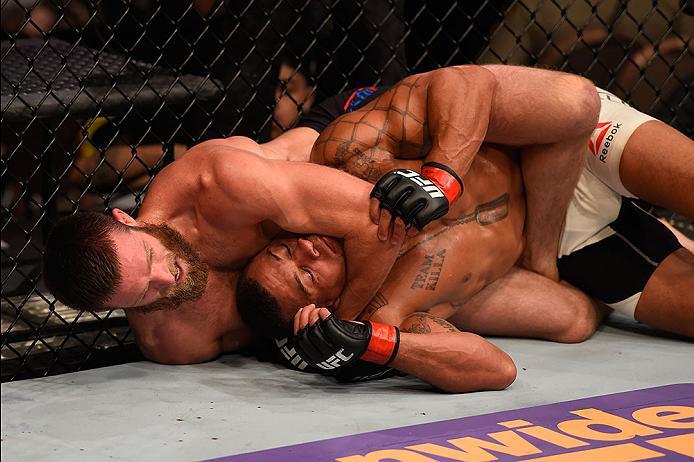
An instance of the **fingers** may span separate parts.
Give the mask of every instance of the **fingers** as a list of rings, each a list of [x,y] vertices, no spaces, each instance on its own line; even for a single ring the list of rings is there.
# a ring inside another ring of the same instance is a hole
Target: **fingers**
[[[302,329],[306,326],[308,322],[308,318],[310,315],[313,309],[315,309],[315,304],[311,304],[306,306],[299,309],[295,315],[294,320],[294,336]]]
[[[380,214],[380,202],[379,200],[375,198],[371,198],[370,203],[369,212],[371,220],[374,224],[379,224]]]
[[[319,318],[319,314],[321,309],[314,309],[312,310],[311,310],[308,316],[308,324],[306,325],[311,325],[315,324],[318,320]]]
[[[297,312],[294,317],[293,330],[293,334],[296,336],[300,329],[300,320],[303,313],[304,308],[300,308]]]
[[[294,318],[293,332],[295,336],[303,329],[310,325],[314,324],[320,319],[325,320],[330,316],[331,312],[326,308],[322,307],[318,308],[315,304],[310,304],[298,310]]]
[[[322,320],[326,320],[331,314],[331,312],[326,308],[321,308],[318,310],[319,314],[319,315]]]
[[[397,217],[394,222],[392,232],[391,240],[391,244],[396,245],[401,245],[404,241],[407,231],[406,225],[401,217]]]
[[[390,238],[391,234],[391,222],[392,218],[390,214],[385,208],[380,209],[380,214],[378,226],[378,238],[382,241],[386,241]]]
[[[412,225],[407,230],[407,237],[412,237],[416,236],[419,232],[418,228],[416,226]]]
[[[394,218],[389,211],[382,207],[378,212],[378,222],[374,222],[378,224],[378,231],[377,231],[379,240],[384,241],[390,240],[391,244],[396,245],[402,245],[406,236],[415,236],[419,231],[413,226],[408,226],[400,216]],[[374,212],[370,207],[370,215]],[[376,201],[376,207],[378,207],[378,201]],[[374,200],[372,200],[372,207]]]

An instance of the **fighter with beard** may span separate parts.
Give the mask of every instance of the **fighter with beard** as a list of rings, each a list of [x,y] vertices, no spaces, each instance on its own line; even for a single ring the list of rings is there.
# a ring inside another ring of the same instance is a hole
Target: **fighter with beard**
[[[397,238],[381,242],[377,237],[377,228],[369,219],[368,190],[363,189],[364,182],[345,173],[314,164],[271,159],[278,153],[302,152],[305,156],[316,135],[312,129],[297,129],[262,147],[248,139],[239,137],[202,143],[161,171],[153,181],[136,219],[120,209],[113,209],[110,216],[94,212],[81,212],[61,220],[50,235],[44,255],[44,275],[47,285],[56,298],[69,306],[84,310],[124,308],[139,347],[146,357],[164,363],[193,363],[211,359],[223,352],[237,351],[249,342],[250,333],[235,311],[234,290],[238,269],[282,230],[301,233],[316,231],[344,240],[350,270],[341,299],[346,306],[364,306],[370,293],[375,293],[374,282],[382,281],[392,265],[400,245]],[[393,233],[403,237],[405,230],[402,225]],[[334,208],[335,203],[342,203],[345,208]],[[379,257],[377,262],[368,261],[374,255]]]
[[[147,358],[166,363],[192,363],[211,359],[223,352],[236,351],[249,342],[251,333],[239,317],[233,301],[238,271],[282,230],[301,234],[318,233],[343,240],[347,262],[347,284],[333,306],[339,316],[352,318],[365,307],[389,272],[405,234],[404,220],[418,229],[445,213],[463,192],[459,179],[465,175],[484,138],[528,146],[522,157],[532,197],[555,217],[545,222],[534,217],[535,230],[559,231],[562,207],[553,208],[553,201],[568,200],[576,177],[576,148],[587,140],[597,115],[597,94],[587,80],[569,74],[531,69],[522,69],[523,79],[516,78],[520,68],[465,66],[442,69],[404,79],[403,87],[416,93],[417,111],[428,111],[428,121],[419,144],[410,146],[435,163],[422,170],[423,180],[406,212],[399,207],[405,203],[382,189],[379,203],[389,205],[390,215],[384,208],[378,226],[371,222],[379,202],[368,200],[372,185],[345,173],[318,165],[290,161],[307,159],[317,131],[305,127],[294,130],[263,146],[241,136],[209,141],[194,147],[156,176],[149,189],[136,219],[116,208],[108,218],[96,213],[79,213],[61,221],[49,239],[44,257],[45,279],[54,296],[67,305],[86,310],[124,308],[138,344]],[[168,248],[156,232],[142,230],[142,225],[167,226],[187,241],[207,270],[207,281],[196,284],[190,276],[194,264],[177,249]],[[544,116],[531,119],[518,117],[513,99],[532,103]],[[465,111],[460,111],[456,95],[466,100]],[[310,274],[303,272],[304,284],[312,284]],[[554,170],[562,170],[561,181],[555,181]],[[164,306],[178,309],[151,311]],[[539,237],[532,244],[542,248]],[[547,95],[537,94],[540,87]]]

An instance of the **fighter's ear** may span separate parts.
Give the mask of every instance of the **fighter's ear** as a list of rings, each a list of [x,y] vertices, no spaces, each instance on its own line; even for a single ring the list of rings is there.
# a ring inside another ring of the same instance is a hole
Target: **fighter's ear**
[[[112,217],[117,221],[127,226],[136,226],[137,224],[136,220],[128,214],[122,210],[115,207],[111,212]]]

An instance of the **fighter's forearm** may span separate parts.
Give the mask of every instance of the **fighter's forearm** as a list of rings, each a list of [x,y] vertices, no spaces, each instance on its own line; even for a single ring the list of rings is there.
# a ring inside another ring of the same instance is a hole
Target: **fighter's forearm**
[[[362,230],[363,236],[345,237],[344,246],[347,270],[347,283],[334,310],[337,316],[342,319],[356,319],[369,302],[376,294],[390,272],[399,254],[400,246],[389,241],[378,241],[373,239],[375,232],[368,226],[369,231]]]
[[[446,392],[457,393],[485,390],[498,390],[507,388],[516,378],[516,369],[512,359],[500,349],[478,335],[460,331],[448,322],[424,312],[418,312],[407,317],[401,324],[400,342],[397,355],[391,363],[391,367],[419,378]]]
[[[435,162],[451,167],[462,178],[467,172],[486,135],[496,86],[496,79],[491,72],[479,66],[462,66],[439,69],[431,73],[427,89],[427,121],[431,142],[431,149],[424,161]]]
[[[486,390],[498,390],[505,389],[515,380],[516,370],[512,360],[506,353],[477,335],[464,332],[449,332],[423,334],[401,333],[398,355],[389,366],[417,377],[446,392],[459,393]]]

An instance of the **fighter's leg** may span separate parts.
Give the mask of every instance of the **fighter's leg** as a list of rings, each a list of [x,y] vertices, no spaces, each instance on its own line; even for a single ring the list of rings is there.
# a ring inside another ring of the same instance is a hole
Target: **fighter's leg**
[[[525,228],[526,244],[522,260],[523,266],[554,281],[560,280],[556,264],[565,212],[570,201],[579,178],[583,163],[582,151],[585,145],[585,137],[577,137],[568,137],[564,142],[532,146],[521,149],[520,162],[526,197],[526,217]]]
[[[665,219],[663,218],[659,218],[658,221],[668,228],[675,236],[682,247],[687,248],[690,252],[694,253],[694,241],[685,235]]]
[[[694,338],[694,297],[692,291],[694,287],[694,255],[686,249],[682,248],[674,252],[661,262],[646,284],[636,307],[634,317],[639,321],[657,328],[689,337]]]
[[[484,66],[494,74],[498,81],[489,128],[486,140],[500,144],[522,146],[521,167],[526,190],[527,204],[526,234],[527,244],[523,259],[524,266],[557,281],[556,258],[564,215],[579,177],[583,164],[584,150],[597,121],[600,108],[600,102],[595,88],[590,81],[578,76],[546,70],[511,66]]]
[[[694,284],[694,259],[688,250],[683,249],[676,236],[658,220],[630,200],[623,200],[618,217],[586,244],[562,256],[558,264],[562,277],[581,290],[627,316],[661,329],[688,336],[694,336],[694,306],[691,295],[691,288]]]
[[[648,202],[675,212],[694,220],[694,195],[692,191],[694,180],[694,142],[673,128],[658,120],[651,120],[639,126],[630,137],[625,146],[619,167],[619,175],[624,186],[634,195]]]
[[[537,338],[564,343],[577,343],[585,340],[593,334],[609,311],[604,305],[594,301],[577,289],[566,283],[557,283],[530,271],[514,267],[503,277],[485,288],[456,310],[447,320],[460,329],[484,335],[494,335]]]

